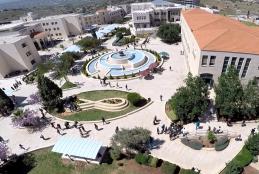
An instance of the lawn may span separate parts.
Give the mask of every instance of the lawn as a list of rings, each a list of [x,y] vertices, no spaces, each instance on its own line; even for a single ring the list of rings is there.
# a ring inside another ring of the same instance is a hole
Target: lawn
[[[77,85],[69,81],[67,81],[62,85],[61,89],[67,89],[76,87]]]
[[[83,174],[161,174],[160,169],[161,168],[154,168],[137,164],[134,160],[123,160],[117,162],[113,162],[112,164],[90,165],[82,165],[84,164],[76,165],[72,165],[71,163],[67,164],[68,163],[64,164],[61,159],[61,155],[51,152],[51,148],[48,148],[40,150],[33,152],[34,156],[35,154],[36,166],[32,168],[28,174]],[[118,162],[122,163],[124,165],[120,166],[118,165]]]
[[[58,117],[69,120],[76,121],[92,121],[101,120],[103,116],[103,118],[107,119],[117,117],[126,114],[139,108],[140,107],[136,107],[131,104],[129,104],[129,106],[125,109],[121,111],[115,112],[110,112],[97,109],[92,109],[75,113],[70,115],[62,116],[64,115],[58,115]],[[77,95],[79,99],[80,98],[86,99],[90,100],[95,101],[107,98],[109,98],[118,97],[127,99],[128,92],[113,90],[100,90],[98,91],[94,91],[84,92]]]

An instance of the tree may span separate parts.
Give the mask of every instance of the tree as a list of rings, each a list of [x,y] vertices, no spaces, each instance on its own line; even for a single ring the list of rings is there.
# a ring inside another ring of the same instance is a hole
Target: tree
[[[95,48],[101,44],[101,41],[92,37],[86,37],[82,39],[75,44],[80,45],[78,46],[82,47],[83,50],[87,50]]]
[[[199,77],[193,77],[189,72],[187,79],[185,80],[186,86],[184,87],[179,88],[175,94],[168,102],[173,110],[180,120],[184,122],[185,123],[192,121],[199,116],[203,114],[207,110],[208,104],[208,97],[207,99],[208,93],[208,88],[204,81]]]
[[[119,131],[114,135],[113,136],[111,140],[112,148],[125,154],[130,156],[133,154],[140,152],[147,151],[151,133],[149,130],[143,128],[137,127],[133,129],[122,129]]]
[[[92,31],[91,33],[93,38],[96,39],[97,39],[97,36],[95,31]]]
[[[226,73],[224,73],[219,77],[218,84],[215,88],[216,97],[215,102],[216,102],[216,106],[219,110],[219,114],[228,118],[233,119],[236,114],[238,116],[234,118],[236,119],[239,115],[240,116],[242,104],[243,90],[238,74],[237,70],[232,66],[230,67],[229,67]]]
[[[48,110],[52,110],[56,108],[62,109],[63,108],[59,108],[61,100],[62,95],[62,91],[56,84],[46,77],[42,76],[39,76],[38,79],[38,85],[39,93],[43,102],[43,104],[46,108]]]
[[[3,161],[7,159],[8,155],[8,149],[7,145],[1,142],[0,143],[0,161]]]
[[[224,173],[227,174],[241,174],[243,172],[243,168],[235,162],[230,162],[229,165],[228,163]]]
[[[5,93],[1,88],[0,91],[0,109],[1,107],[0,112],[0,114],[4,116],[5,115],[9,115],[10,112],[13,111],[14,107],[14,103],[13,102]]]
[[[123,38],[123,36],[122,32],[117,32],[116,34],[116,38],[119,40]]]
[[[249,137],[245,144],[246,148],[250,151],[253,156],[255,156],[259,155],[259,133],[258,133],[254,135]]]
[[[180,41],[181,39],[180,35],[181,29],[179,24],[164,24],[160,26],[158,32],[157,31],[157,36],[161,38],[163,41],[172,44],[170,43],[175,43]]]
[[[259,110],[259,85],[258,87],[256,79],[252,79],[254,80],[249,81],[245,88],[244,87],[243,103],[243,107],[242,105],[243,110],[243,114],[251,118],[251,117],[254,118],[257,116],[258,116]]]

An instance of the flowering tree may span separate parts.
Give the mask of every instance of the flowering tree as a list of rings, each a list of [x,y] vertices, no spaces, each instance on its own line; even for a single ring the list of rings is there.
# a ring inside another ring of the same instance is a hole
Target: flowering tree
[[[6,144],[0,142],[0,160],[2,161],[7,159],[8,155],[8,148]]]
[[[31,105],[36,104],[41,102],[42,100],[40,96],[39,92],[38,92],[34,94],[32,94],[29,96],[30,98],[28,101],[29,104]]]
[[[14,126],[19,126],[23,127],[32,128],[34,130],[40,129],[47,125],[47,120],[43,119],[39,117],[37,112],[36,111],[27,109],[22,114],[18,116],[14,116],[12,120]]]

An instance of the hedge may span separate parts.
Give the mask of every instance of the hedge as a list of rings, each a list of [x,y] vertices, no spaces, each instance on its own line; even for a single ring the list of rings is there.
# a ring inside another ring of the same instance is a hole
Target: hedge
[[[174,164],[170,163],[166,161],[165,160],[162,164],[161,169],[162,173],[165,174],[178,174],[179,170],[180,172],[180,167]]]
[[[190,139],[190,140],[186,138],[182,138],[184,139],[181,139],[181,142],[185,145],[195,150],[201,150],[203,146],[203,144],[198,140]]]
[[[179,173],[180,174],[196,174],[198,173],[194,171],[189,169],[184,169],[182,167]]]
[[[153,158],[151,156],[143,153],[140,153],[136,155],[135,158],[134,158],[137,163],[143,165],[149,165],[150,158]]]
[[[127,96],[127,100],[132,104],[135,106],[139,106],[138,105],[142,98],[138,93],[129,93]]]
[[[137,163],[142,165],[146,165],[151,167],[155,167],[156,168],[158,164],[159,159],[151,156],[144,153],[140,153],[136,155],[135,158],[134,158]]]
[[[233,160],[235,162],[241,166],[244,167],[250,164],[253,159],[253,156],[252,155],[247,148],[243,147],[242,149]]]

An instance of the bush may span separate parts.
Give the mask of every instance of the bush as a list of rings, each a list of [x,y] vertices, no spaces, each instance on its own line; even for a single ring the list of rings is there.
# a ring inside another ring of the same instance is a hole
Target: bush
[[[181,36],[180,35],[181,29],[179,24],[164,24],[160,26],[158,32],[157,31],[157,36],[159,37],[164,41],[168,43],[175,43],[180,41],[181,40]]]
[[[118,160],[122,158],[122,155],[119,149],[115,148],[111,150],[110,153],[112,159],[114,160]]]
[[[246,145],[246,148],[250,151],[252,155],[256,156],[259,155],[259,135],[258,133],[254,135],[249,137],[247,141],[245,147]]]
[[[158,166],[159,159],[151,156],[151,158],[149,160],[149,166],[157,168]]]
[[[180,174],[196,174],[198,173],[194,171],[189,169],[184,169],[182,167],[179,173]]]
[[[217,140],[217,138],[214,133],[213,131],[208,131],[207,137],[210,142],[213,143]]]
[[[140,153],[136,155],[135,158],[134,158],[137,163],[143,165],[148,165],[150,160],[152,157],[148,155],[143,153]]]
[[[129,93],[127,96],[127,100],[132,104],[135,106],[138,106],[140,101],[142,100],[142,97],[137,93]]]
[[[203,145],[200,141],[196,140],[192,139],[194,140],[190,140],[186,138],[182,138],[184,139],[181,139],[181,142],[187,146],[195,150],[201,150],[203,146]]]
[[[174,164],[170,163],[166,161],[162,163],[161,170],[163,174],[177,174],[179,172],[180,168],[180,167]]]
[[[224,174],[241,174],[243,172],[243,168],[238,164],[234,162],[229,162],[231,163],[227,164],[227,166],[224,171]]]
[[[221,151],[225,149],[229,144],[229,140],[227,136],[223,136],[223,137],[218,138],[215,144],[215,150],[217,151]]]

